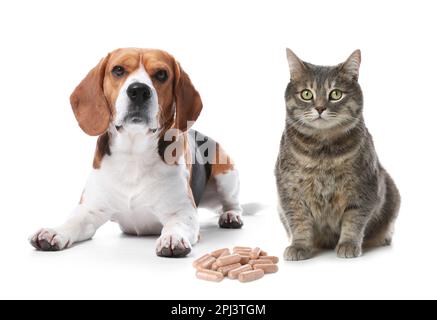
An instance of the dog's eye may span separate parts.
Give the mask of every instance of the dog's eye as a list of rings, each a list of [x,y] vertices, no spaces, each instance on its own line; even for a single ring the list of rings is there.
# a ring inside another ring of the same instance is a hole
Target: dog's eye
[[[160,70],[155,73],[154,78],[158,80],[160,82],[164,82],[168,79],[168,75],[166,71],[164,70]]]
[[[121,66],[115,66],[112,70],[112,74],[117,77],[122,77],[126,72],[126,70]]]

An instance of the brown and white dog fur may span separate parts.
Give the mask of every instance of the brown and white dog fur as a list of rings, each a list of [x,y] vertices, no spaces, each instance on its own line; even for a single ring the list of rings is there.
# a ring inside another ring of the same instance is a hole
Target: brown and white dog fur
[[[71,104],[80,127],[89,135],[98,136],[92,171],[87,182],[80,201],[69,219],[59,227],[41,229],[30,237],[31,244],[39,250],[62,250],[70,247],[75,243],[92,238],[98,228],[109,220],[117,222],[124,233],[136,235],[160,235],[156,245],[156,252],[158,256],[178,257],[187,255],[199,238],[199,221],[197,213],[197,205],[222,209],[218,224],[224,228],[240,228],[242,224],[241,216],[242,210],[238,200],[239,186],[238,174],[231,160],[217,143],[190,129],[188,125],[196,120],[202,109],[201,98],[188,77],[173,56],[161,50],[128,48],[113,51],[94,68],[88,74],[76,88],[71,96]],[[208,145],[208,161],[201,163],[192,160],[205,158],[200,149]],[[169,142],[165,134],[172,131],[177,133]],[[169,147],[180,146],[168,153]]]

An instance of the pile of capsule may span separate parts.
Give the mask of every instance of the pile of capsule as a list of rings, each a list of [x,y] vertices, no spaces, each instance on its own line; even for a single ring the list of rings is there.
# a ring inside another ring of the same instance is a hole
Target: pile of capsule
[[[223,280],[226,276],[230,279],[237,279],[241,282],[248,282],[260,279],[266,274],[271,273],[275,273],[279,270],[277,265],[279,258],[274,256],[270,256],[259,248],[241,247],[234,247],[232,255],[228,248],[218,249],[197,259],[193,263],[193,267],[197,269],[196,276],[200,279],[210,281],[219,282]]]

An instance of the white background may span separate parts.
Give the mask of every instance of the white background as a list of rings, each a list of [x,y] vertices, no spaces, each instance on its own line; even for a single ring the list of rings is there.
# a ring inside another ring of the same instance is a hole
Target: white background
[[[435,234],[437,220],[436,203],[436,61],[435,32],[437,25],[435,1],[216,1],[17,1],[0,3],[0,88],[1,96],[0,139],[1,143],[0,298],[107,298],[178,299],[201,298],[245,299],[340,298],[437,298]],[[35,252],[27,242],[27,237],[39,227],[50,227],[62,222],[77,202],[90,169],[96,139],[85,135],[78,127],[71,111],[68,98],[73,89],[88,71],[110,50],[128,46],[162,48],[174,54],[188,73],[203,98],[204,108],[195,128],[219,140],[234,158],[241,171],[241,203],[265,205],[265,209],[245,218],[244,230],[219,230],[211,213],[202,211],[202,239],[189,258],[176,260],[157,258],[154,253],[154,238],[135,238],[123,236],[115,224],[105,225],[92,240],[60,253]],[[365,119],[374,139],[381,161],[395,179],[403,198],[393,246],[366,252],[362,258],[347,261],[337,259],[333,251],[324,252],[311,260],[299,263],[281,262],[279,273],[250,284],[227,281],[217,284],[197,280],[190,265],[194,257],[218,247],[240,245],[260,246],[281,257],[288,240],[277,216],[273,169],[285,116],[283,96],[288,79],[288,69],[285,56],[285,46],[291,47],[302,59],[318,64],[335,64],[343,61],[354,49],[361,48],[363,57],[360,80],[365,94]]]

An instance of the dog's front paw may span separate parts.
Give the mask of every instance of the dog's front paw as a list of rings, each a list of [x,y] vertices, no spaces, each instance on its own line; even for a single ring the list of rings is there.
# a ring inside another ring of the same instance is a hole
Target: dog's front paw
[[[293,245],[286,248],[284,254],[284,260],[289,261],[298,261],[310,259],[312,256],[312,249],[308,247],[304,247],[294,246]]]
[[[243,226],[243,222],[240,215],[232,211],[228,211],[221,214],[219,220],[219,225],[221,228],[232,229],[238,229],[242,227]]]
[[[191,246],[189,241],[184,237],[178,234],[174,233],[167,233],[169,234],[164,234],[160,236],[160,237],[157,241],[156,250],[156,254],[161,257],[183,257],[187,255],[191,252]]]
[[[359,244],[351,242],[347,242],[343,243],[339,243],[336,249],[337,253],[338,258],[353,258],[360,257],[362,254],[362,246]]]
[[[70,247],[71,243],[70,239],[52,229],[41,229],[30,237],[29,241],[32,246],[38,250],[47,251],[58,251],[63,250]]]

